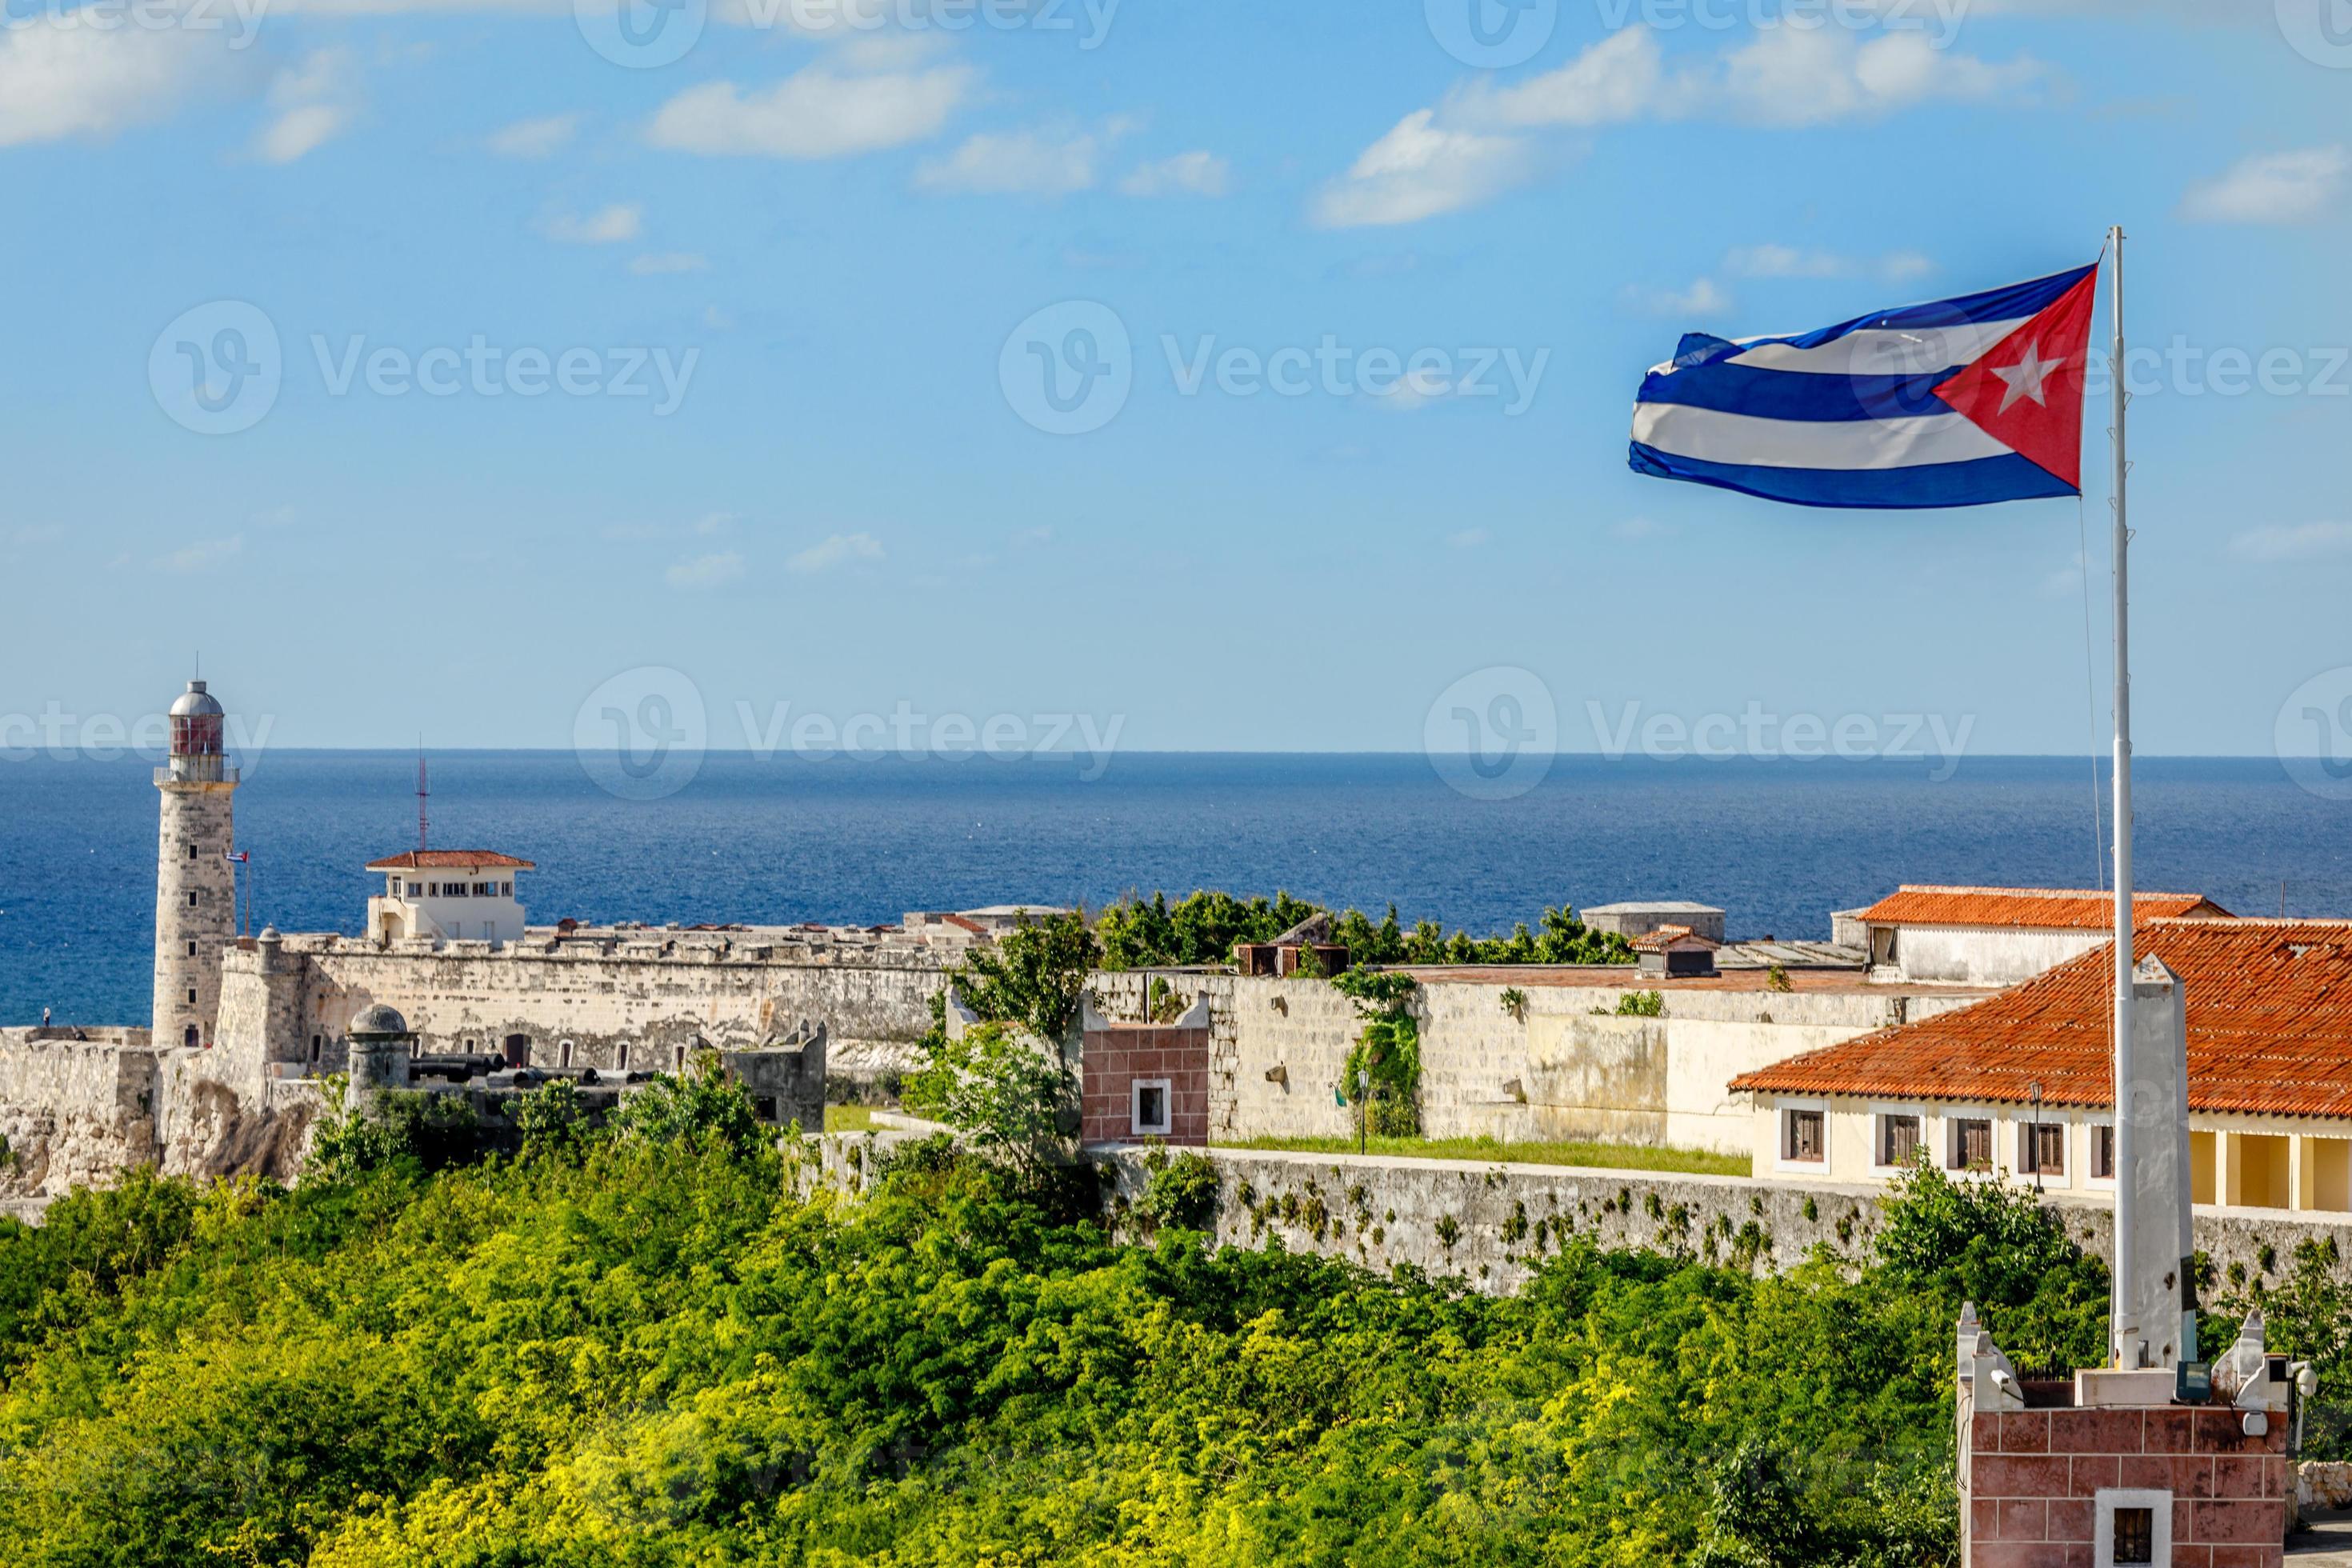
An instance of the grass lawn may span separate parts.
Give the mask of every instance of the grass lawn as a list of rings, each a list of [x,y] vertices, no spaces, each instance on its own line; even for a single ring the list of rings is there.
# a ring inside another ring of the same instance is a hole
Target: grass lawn
[[[1505,1142],[1487,1137],[1432,1140],[1375,1136],[1369,1141],[1369,1153],[1479,1162],[1503,1162],[1591,1168],[1650,1171],[1744,1177],[1751,1174],[1751,1157],[1679,1149],[1586,1142]],[[1241,1149],[1322,1153],[1353,1153],[1359,1147],[1354,1138],[1254,1138],[1218,1145]]]
[[[827,1133],[842,1132],[862,1132],[874,1130],[871,1108],[857,1105],[830,1104],[825,1107],[824,1130]]]

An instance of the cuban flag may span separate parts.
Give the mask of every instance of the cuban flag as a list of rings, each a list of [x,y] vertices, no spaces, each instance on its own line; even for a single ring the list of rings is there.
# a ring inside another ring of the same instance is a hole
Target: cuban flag
[[[225,850],[223,850],[224,859],[233,864],[249,864],[250,853]]]
[[[1811,507],[1892,509],[1948,507],[2079,495],[2082,409],[2097,264],[1981,293],[1874,313],[1802,335],[1730,341],[1700,332],[1684,336],[1675,359],[1646,374],[1635,405],[1630,462],[1635,471]]]

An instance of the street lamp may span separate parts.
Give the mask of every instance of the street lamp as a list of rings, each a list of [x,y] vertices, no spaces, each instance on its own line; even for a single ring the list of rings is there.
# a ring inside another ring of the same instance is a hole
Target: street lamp
[[[1360,1128],[1360,1155],[1368,1152],[1369,1073],[1367,1067],[1360,1067],[1357,1075],[1358,1102]]]

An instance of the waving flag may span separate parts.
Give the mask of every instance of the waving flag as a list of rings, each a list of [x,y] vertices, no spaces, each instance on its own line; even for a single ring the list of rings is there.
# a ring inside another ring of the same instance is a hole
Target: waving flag
[[[2097,263],[1988,292],[1874,313],[1803,335],[1732,341],[1696,332],[1684,336],[1675,359],[1644,377],[1634,411],[1630,465],[1643,474],[1706,484],[1799,505],[1852,508],[1932,508],[2079,495],[2083,393]]]

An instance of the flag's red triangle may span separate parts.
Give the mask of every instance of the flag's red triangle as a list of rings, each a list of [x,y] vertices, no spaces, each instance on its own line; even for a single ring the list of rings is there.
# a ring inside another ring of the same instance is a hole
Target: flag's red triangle
[[[2079,491],[2081,436],[2087,353],[2097,274],[2095,267],[2078,284],[1934,389],[1937,396],[1995,438]]]

